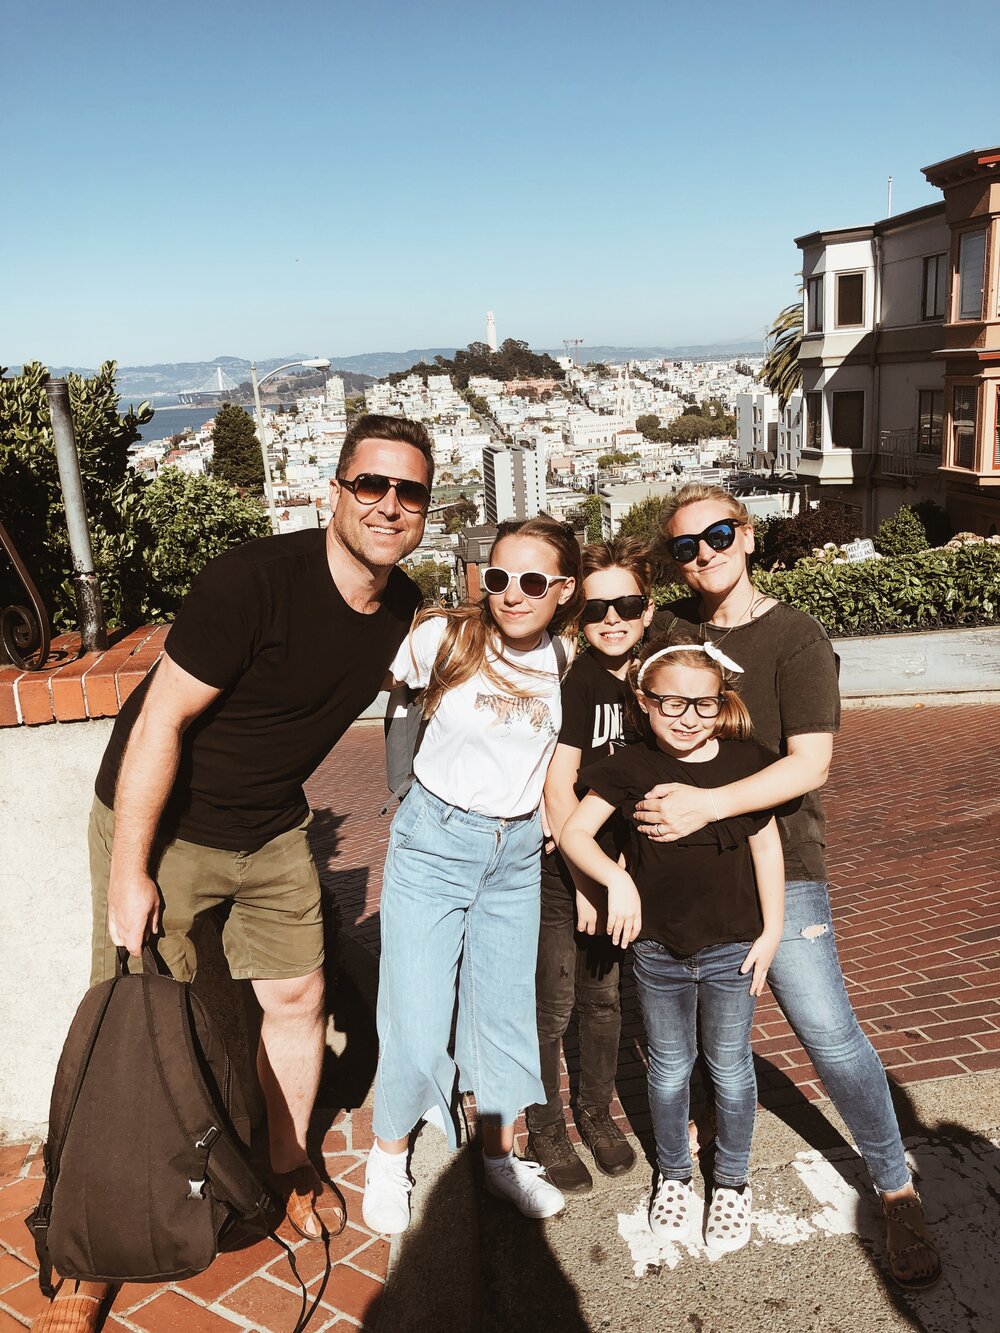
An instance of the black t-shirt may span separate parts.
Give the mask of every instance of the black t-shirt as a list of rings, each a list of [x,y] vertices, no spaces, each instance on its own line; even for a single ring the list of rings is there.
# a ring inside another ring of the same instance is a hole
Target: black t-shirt
[[[737,687],[750,712],[754,730],[754,739],[775,757],[785,755],[787,738],[812,733],[837,733],[840,720],[840,699],[835,655],[824,626],[807,614],[780,602],[749,623],[724,630],[708,624],[703,630],[744,670]],[[819,793],[815,791],[777,812],[788,880],[825,880],[825,818]],[[701,637],[699,599],[690,596],[659,609],[652,622],[650,636],[668,632],[679,619],[694,640]]]
[[[580,770],[637,737],[628,724],[624,704],[629,691],[625,682],[600,665],[600,660],[595,654],[584,652],[576,658],[563,684],[561,692],[562,720],[558,742],[581,751]],[[621,819],[608,820],[598,836],[598,842],[606,853],[616,859],[627,838]],[[546,853],[542,863],[549,869],[565,870],[558,853]],[[578,782],[574,788],[579,800],[588,788]],[[572,881],[567,869],[563,875],[568,885]]]
[[[168,635],[165,650],[179,667],[223,693],[185,730],[178,773],[160,825],[160,834],[226,850],[253,851],[302,822],[309,812],[302,785],[352,723],[374,699],[420,600],[419,590],[400,570],[392,570],[379,610],[368,616],[348,607],[330,575],[324,531],[311,530],[259,539],[212,560],[197,578]],[[128,698],[116,723],[95,784],[99,799],[112,807],[122,753],[152,677]]]
[[[680,957],[688,957],[706,946],[755,939],[763,927],[747,838],[768,824],[770,811],[709,824],[705,829],[669,843],[656,843],[631,829],[625,862],[639,892],[642,908],[642,925],[639,937],[658,941]],[[751,741],[721,740],[716,758],[700,763],[683,762],[660,750],[652,738],[619,750],[581,772],[581,779],[593,792],[630,818],[638,801],[657,783],[677,782],[702,788],[716,788],[756,773],[773,761],[773,756]]]

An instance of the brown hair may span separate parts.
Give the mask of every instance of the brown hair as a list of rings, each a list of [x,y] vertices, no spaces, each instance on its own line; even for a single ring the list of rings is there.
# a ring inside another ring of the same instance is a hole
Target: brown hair
[[[631,574],[644,596],[648,598],[653,583],[653,561],[649,548],[636,537],[617,537],[607,541],[585,545],[582,552],[582,579],[586,579],[590,574],[613,568],[620,568]]]
[[[435,711],[444,693],[465,683],[478,673],[503,692],[520,697],[532,697],[530,691],[515,683],[499,669],[504,662],[502,641],[490,610],[488,593],[478,601],[450,609],[431,606],[418,611],[413,628],[434,616],[443,617],[447,623],[423,698],[424,715],[428,717]],[[558,572],[576,580],[573,596],[564,604],[557,607],[548,627],[550,633],[570,637],[574,635],[583,603],[580,548],[571,525],[542,516],[526,521],[508,521],[500,524],[490,552],[491,561],[498,542],[509,536],[521,536],[545,542],[556,552]],[[523,674],[537,675],[541,681],[551,678],[547,672],[518,668]]]
[[[433,445],[429,434],[422,423],[403,417],[373,414],[365,414],[356,419],[346,434],[338,461],[336,472],[337,478],[344,477],[361,442],[366,439],[373,439],[404,443],[416,448],[424,456],[427,472],[427,486],[432,487],[434,471]]]
[[[677,639],[668,635],[658,637],[646,645],[638,659],[629,666],[627,678],[634,694],[642,693],[638,683],[645,662],[666,647],[679,649],[651,667],[648,675],[654,675],[660,665],[678,665],[710,670],[718,676],[723,703],[716,720],[715,736],[721,739],[748,739],[753,731],[749,709],[737,692],[735,673],[729,672],[717,661],[708,655],[702,643]],[[650,728],[648,718],[636,704],[631,710],[633,718],[648,735]]]

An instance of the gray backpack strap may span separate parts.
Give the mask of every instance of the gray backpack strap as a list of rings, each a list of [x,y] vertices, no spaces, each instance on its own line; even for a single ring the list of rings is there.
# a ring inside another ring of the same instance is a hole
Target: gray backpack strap
[[[557,671],[561,681],[564,677],[569,666],[566,648],[561,635],[553,635],[551,640],[557,663]]]
[[[426,727],[419,695],[414,695],[406,686],[401,686],[391,691],[385,721],[386,774],[391,795],[378,814],[384,818],[395,802],[403,799],[413,782],[413,762]]]

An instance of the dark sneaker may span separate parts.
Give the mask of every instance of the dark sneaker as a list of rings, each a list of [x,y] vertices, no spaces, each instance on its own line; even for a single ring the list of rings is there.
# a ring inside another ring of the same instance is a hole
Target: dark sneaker
[[[592,1178],[586,1166],[577,1153],[569,1139],[564,1121],[560,1120],[554,1125],[535,1132],[529,1131],[524,1157],[541,1165],[544,1169],[549,1180],[564,1194],[584,1194],[590,1192],[593,1186]]]
[[[635,1152],[628,1140],[612,1119],[607,1109],[581,1108],[577,1112],[577,1123],[581,1137],[593,1154],[596,1165],[605,1174],[611,1176],[623,1175],[632,1169],[636,1160]]]

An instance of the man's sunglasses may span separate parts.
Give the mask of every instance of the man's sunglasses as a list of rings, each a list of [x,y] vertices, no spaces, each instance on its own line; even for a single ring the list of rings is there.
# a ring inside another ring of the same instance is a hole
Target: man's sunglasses
[[[421,482],[410,480],[393,480],[386,476],[379,474],[362,473],[353,479],[337,478],[339,485],[350,491],[361,505],[372,505],[383,499],[391,488],[395,491],[398,502],[403,509],[412,512],[424,512],[429,505],[431,497],[429,489]]]
[[[624,595],[611,599],[587,599],[581,618],[582,625],[599,623],[605,620],[609,609],[613,607],[620,620],[627,621],[639,619],[647,608],[647,599],[640,595]]]
[[[718,552],[729,549],[734,544],[737,527],[744,525],[727,518],[711,524],[699,534],[685,534],[671,538],[666,541],[666,547],[672,558],[679,564],[688,564],[696,558],[702,541],[706,543],[711,550]]]
[[[482,585],[490,595],[499,595],[505,593],[512,579],[516,581],[523,596],[533,599],[540,599],[547,594],[552,584],[567,581],[570,576],[554,576],[536,571],[514,573],[503,568],[490,566],[482,572]]]

